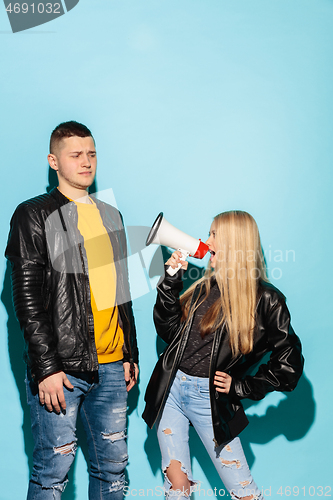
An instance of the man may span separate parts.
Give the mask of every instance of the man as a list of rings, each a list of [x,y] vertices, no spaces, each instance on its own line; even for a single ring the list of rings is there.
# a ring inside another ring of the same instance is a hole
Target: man
[[[32,430],[35,444],[33,459],[34,463],[28,491],[28,500],[60,499],[65,486],[67,474],[76,453],[76,420],[79,412],[87,435],[90,463],[89,499],[123,499],[124,472],[127,462],[126,429],[126,411],[127,393],[136,382],[138,374],[138,355],[133,314],[129,294],[126,257],[126,242],[121,216],[116,209],[88,195],[88,190],[95,178],[97,160],[94,140],[90,131],[83,125],[73,121],[60,124],[51,134],[49,166],[57,172],[59,186],[48,193],[24,202],[17,207],[12,219],[6,254],[12,265],[12,286],[14,307],[26,340],[27,378],[27,392],[31,413]]]

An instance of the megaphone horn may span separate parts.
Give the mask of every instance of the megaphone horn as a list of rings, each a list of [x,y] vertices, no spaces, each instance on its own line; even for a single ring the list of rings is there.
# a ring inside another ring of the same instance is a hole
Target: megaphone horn
[[[205,256],[209,249],[209,247],[199,239],[190,236],[170,224],[163,216],[163,212],[161,212],[155,220],[146,240],[146,246],[153,244],[158,244],[170,247],[178,250],[182,253],[184,261],[190,254],[190,256],[201,259]],[[181,266],[180,264],[177,269],[168,268],[168,274],[174,275]]]

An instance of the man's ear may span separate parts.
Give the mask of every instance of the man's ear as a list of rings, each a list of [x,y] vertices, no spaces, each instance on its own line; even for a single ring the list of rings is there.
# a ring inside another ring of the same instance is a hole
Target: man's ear
[[[58,171],[58,164],[56,155],[55,155],[51,153],[47,155],[47,160],[49,163],[50,167],[54,170]]]

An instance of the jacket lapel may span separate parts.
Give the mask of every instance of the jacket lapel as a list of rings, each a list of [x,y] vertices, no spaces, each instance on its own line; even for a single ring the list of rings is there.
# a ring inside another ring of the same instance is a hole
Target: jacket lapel
[[[212,369],[215,373],[217,366],[220,371],[227,372],[231,367],[235,365],[242,356],[242,354],[240,354],[235,357],[232,356],[232,352],[230,347],[227,333],[225,325],[225,321],[219,329],[216,331],[214,335],[215,336],[213,345],[212,354],[212,359],[216,359],[213,367],[212,365]]]

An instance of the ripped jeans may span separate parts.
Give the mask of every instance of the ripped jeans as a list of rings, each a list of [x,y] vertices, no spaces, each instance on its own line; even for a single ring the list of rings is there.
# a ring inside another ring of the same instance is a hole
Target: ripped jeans
[[[216,448],[213,439],[214,438],[212,424],[209,391],[209,379],[190,376],[178,370],[162,414],[157,423],[157,434],[162,456],[162,468],[165,478],[164,487],[168,498],[178,499],[187,495],[176,490],[170,490],[171,484],[167,476],[166,472],[171,460],[175,460],[181,463],[181,469],[187,476],[192,485],[191,492],[197,491],[196,481],[192,477],[189,447],[189,423],[191,422],[204,445],[220,477],[232,498],[236,499],[252,495],[253,499],[263,500],[263,496],[253,479],[244,454],[241,443],[238,437]]]
[[[59,500],[67,482],[67,474],[74,460],[76,449],[76,423],[79,412],[87,437],[90,465],[89,490],[89,500],[123,500],[124,472],[128,460],[126,439],[126,424],[127,394],[122,361],[100,364],[98,372],[93,373],[67,373],[68,378],[74,387],[73,392],[64,388],[66,404],[66,414],[49,413],[39,402],[37,385],[27,375],[27,396],[31,414],[32,431],[35,445],[33,456],[33,469],[29,485],[27,500]]]

